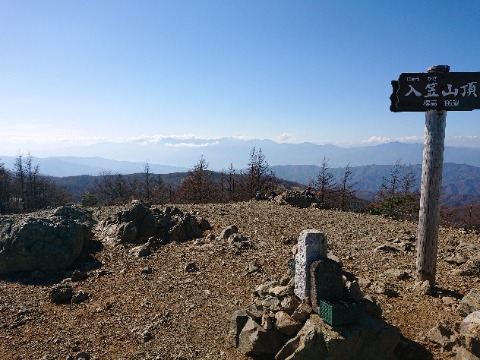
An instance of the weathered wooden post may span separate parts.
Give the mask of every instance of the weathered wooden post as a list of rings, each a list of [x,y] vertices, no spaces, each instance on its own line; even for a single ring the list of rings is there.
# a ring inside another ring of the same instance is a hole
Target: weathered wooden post
[[[393,90],[390,109],[393,112],[426,112],[426,122],[422,172],[421,195],[419,217],[416,268],[417,281],[423,282],[428,280],[430,288],[434,287],[435,283],[438,235],[440,215],[440,200],[443,164],[444,143],[447,111],[471,111],[480,108],[480,97],[477,93],[477,86],[480,82],[480,72],[467,72],[451,73],[449,65],[439,65],[429,68],[427,73],[402,73],[397,80],[391,82]]]
[[[416,280],[422,282],[428,280],[430,287],[433,288],[435,284],[438,241],[438,234],[440,215],[440,201],[443,165],[444,144],[447,112],[444,110],[435,110],[426,110],[425,117],[425,124],[424,147],[422,169],[421,192],[418,229],[417,255],[416,262]],[[449,66],[434,66],[428,69],[428,73],[432,74],[449,72]]]

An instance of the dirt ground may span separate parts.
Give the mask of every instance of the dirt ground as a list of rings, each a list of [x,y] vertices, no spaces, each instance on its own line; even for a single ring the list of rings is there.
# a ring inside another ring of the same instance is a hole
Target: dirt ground
[[[417,226],[413,223],[387,219],[379,216],[314,209],[300,209],[264,201],[230,204],[180,205],[182,211],[195,211],[210,222],[212,229],[206,232],[218,236],[226,226],[237,225],[239,233],[256,242],[260,247],[238,251],[223,240],[193,240],[182,243],[170,243],[162,246],[150,256],[138,258],[129,251],[132,246],[108,246],[96,234],[79,259],[70,268],[61,271],[31,272],[0,276],[0,359],[73,359],[77,358],[110,359],[245,359],[236,349],[229,347],[226,338],[230,317],[234,310],[246,308],[251,301],[253,288],[266,281],[279,279],[287,270],[287,260],[292,257],[292,246],[303,229],[316,229],[327,234],[329,250],[343,262],[343,269],[361,279],[365,292],[373,296],[382,307],[384,319],[399,328],[404,338],[396,351],[399,359],[446,359],[450,354],[427,340],[425,334],[440,322],[452,326],[463,319],[454,311],[459,301],[469,290],[480,285],[479,277],[461,276],[455,272],[458,266],[444,260],[453,255],[457,245],[463,242],[480,244],[479,235],[462,233],[459,229],[440,228],[436,283],[437,287],[433,295],[418,295],[412,291],[415,281],[415,248],[394,252],[374,251],[379,245],[415,241]],[[51,287],[62,282],[73,286],[74,292],[85,291],[89,299],[78,304],[53,305],[49,297]],[[95,210],[94,216],[101,221],[118,208],[100,208]],[[391,269],[403,270],[411,276],[401,280],[388,275]],[[71,281],[73,270],[84,271],[88,276],[85,280]],[[185,268],[188,263],[194,263],[198,271],[188,272]],[[248,271],[255,262],[259,271]]]

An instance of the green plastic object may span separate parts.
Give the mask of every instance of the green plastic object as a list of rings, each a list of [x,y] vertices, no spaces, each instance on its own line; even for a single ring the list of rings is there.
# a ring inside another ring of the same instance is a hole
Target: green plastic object
[[[319,309],[319,314],[321,318],[325,320],[328,324],[332,326],[341,325],[352,324],[360,321],[364,315],[364,305],[362,301],[346,300],[332,301],[320,300]]]

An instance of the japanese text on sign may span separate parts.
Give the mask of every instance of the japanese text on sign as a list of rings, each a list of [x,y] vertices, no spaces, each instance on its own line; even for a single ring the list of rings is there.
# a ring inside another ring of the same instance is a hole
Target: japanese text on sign
[[[477,86],[480,82],[480,73],[442,73],[438,74],[424,73],[417,73],[413,74],[401,74],[396,87],[392,96],[392,111],[424,111],[432,109],[459,110],[458,111],[480,109],[480,102],[479,91],[477,91]]]

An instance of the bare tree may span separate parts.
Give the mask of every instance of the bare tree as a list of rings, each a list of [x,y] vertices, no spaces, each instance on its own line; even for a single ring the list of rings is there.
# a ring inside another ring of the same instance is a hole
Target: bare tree
[[[242,180],[242,189],[245,198],[251,198],[255,197],[257,193],[264,194],[268,193],[274,190],[276,184],[274,174],[269,165],[264,154],[263,153],[261,148],[257,151],[255,147],[253,147],[250,153],[250,157],[247,170],[243,173]]]
[[[95,181],[94,192],[97,196],[101,204],[108,205],[116,205],[123,204],[127,203],[134,194],[132,191],[132,187],[121,174],[112,175],[110,171],[104,171],[99,174],[99,178]]]
[[[401,160],[397,160],[395,164],[391,169],[388,179],[384,177],[380,189],[377,193],[377,201],[373,209],[376,212],[397,218],[408,218],[412,219],[418,214],[419,204],[419,195],[418,190],[415,190],[416,180],[411,167],[408,167],[401,163]]]
[[[187,174],[182,183],[178,192],[178,197],[183,201],[194,203],[207,203],[212,201],[215,191],[215,184],[212,177],[212,173],[208,169],[208,164],[202,154],[198,162],[194,166]]]
[[[3,163],[0,163],[0,214],[5,214],[9,212],[9,205],[10,199],[12,192],[12,182],[11,175],[5,168]]]
[[[319,172],[316,179],[313,183],[316,190],[316,195],[323,207],[327,207],[327,208],[331,206],[330,196],[334,192],[336,184],[334,176],[330,170],[329,163],[328,159],[324,156]]]
[[[144,171],[144,179],[145,195],[145,199],[148,201],[150,201],[152,193],[151,183],[151,179],[150,166],[148,162],[145,164]]]
[[[354,188],[355,184],[351,182],[352,172],[349,163],[346,167],[342,177],[340,180],[338,187],[339,198],[340,202],[339,206],[342,211],[345,211],[351,207],[350,201],[355,197],[355,192]]]
[[[24,166],[23,155],[19,154],[16,158],[14,164],[14,180],[13,184],[14,188],[13,204],[17,211],[25,211],[26,207],[25,206],[25,180],[26,176]]]

